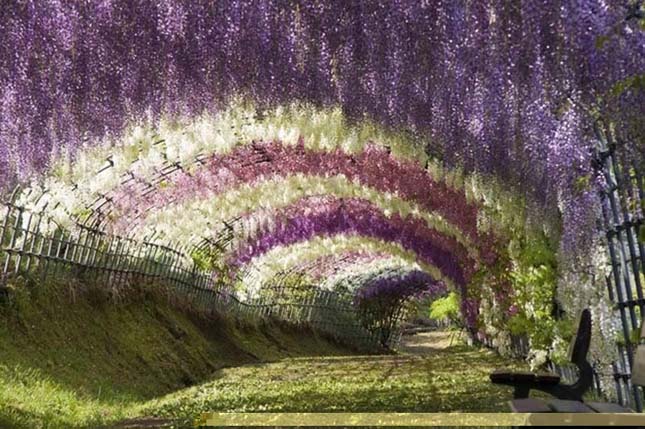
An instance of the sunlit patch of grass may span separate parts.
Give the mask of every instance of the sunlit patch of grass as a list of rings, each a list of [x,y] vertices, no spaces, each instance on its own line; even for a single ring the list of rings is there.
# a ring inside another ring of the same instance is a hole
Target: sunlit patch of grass
[[[176,309],[165,298],[154,295],[136,297],[117,303],[109,302],[78,286],[73,300],[68,296],[70,284],[40,284],[33,282],[15,288],[9,297],[0,301],[0,428],[51,428],[92,427],[134,416],[136,406],[146,401],[211,378],[214,371],[219,368],[280,359],[286,356],[313,356],[352,353],[311,333],[270,323],[244,325],[220,318],[201,318]]]
[[[10,368],[0,364],[0,427],[68,427],[89,422],[97,423],[121,419],[128,415],[126,409],[128,404],[126,396],[120,401],[117,396],[111,396],[105,400],[92,399],[76,393],[72,390],[55,382],[41,371],[18,366]]]
[[[150,401],[137,410],[141,414],[177,418],[187,423],[203,412],[231,411],[242,412],[264,411],[270,412],[508,412],[506,403],[511,395],[509,388],[491,384],[487,376],[492,370],[501,366],[518,369],[527,369],[521,363],[501,357],[490,351],[459,344],[424,356],[403,354],[397,355],[331,357],[287,359],[274,363],[258,364],[220,370],[212,381]]]
[[[499,356],[493,352],[459,343],[447,347],[445,341],[433,342],[425,355],[407,354],[360,355],[322,339],[310,331],[286,327],[276,323],[244,325],[226,320],[197,319],[168,305],[168,301],[151,296],[113,304],[78,293],[72,304],[58,285],[33,285],[15,290],[10,301],[0,304],[0,428],[36,428],[109,427],[121,421],[149,421],[149,416],[176,421],[175,426],[189,426],[202,412],[217,411],[353,412],[415,412],[506,411],[511,388],[490,384],[488,373],[497,367],[520,368],[522,364]]]

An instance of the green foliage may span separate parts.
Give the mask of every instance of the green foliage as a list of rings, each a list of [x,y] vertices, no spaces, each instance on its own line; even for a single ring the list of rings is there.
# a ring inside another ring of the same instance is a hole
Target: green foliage
[[[636,328],[631,330],[629,334],[629,338],[628,340],[630,344],[635,346],[641,344],[641,335],[642,321],[639,308],[635,306],[636,317],[638,321],[641,321]],[[616,334],[615,342],[620,345],[624,346],[626,342],[623,331],[619,330]]]
[[[311,286],[313,283],[306,274],[295,271],[285,275],[281,275],[271,278],[267,282],[263,283],[258,292],[262,298],[269,299],[275,303],[303,302],[311,298],[315,291]]]
[[[613,97],[617,97],[628,91],[642,91],[645,87],[645,72],[643,74],[631,76],[619,81],[613,85],[610,91],[610,95]]]
[[[454,323],[459,323],[460,317],[460,303],[459,305],[460,298],[458,294],[454,292],[450,292],[447,296],[434,300],[430,306],[429,317],[434,320],[443,320],[448,319]]]
[[[525,314],[522,312],[512,316],[508,321],[508,328],[511,334],[519,336],[523,334],[527,334],[530,329],[531,325]]]
[[[210,252],[203,251],[199,250],[194,250],[190,255],[194,263],[197,268],[204,271],[208,271],[213,270],[214,266],[214,259]]]
[[[80,209],[76,211],[76,215],[81,219],[87,219],[92,213],[93,212],[91,208],[83,208],[85,209]]]
[[[556,321],[553,316],[554,297],[557,283],[557,264],[554,250],[551,246],[547,236],[540,232],[533,232],[532,234],[515,240],[513,254],[514,268],[510,274],[514,290],[513,301],[517,311],[509,321],[509,328],[514,335],[525,334],[530,338],[533,349],[548,349],[552,342],[556,331]]]
[[[575,191],[580,194],[584,192],[589,190],[591,187],[591,176],[589,175],[583,175],[578,177],[577,177],[574,183],[574,191]]]
[[[403,313],[408,309],[406,304],[407,299],[403,296],[394,294],[380,294],[375,296],[358,300],[357,304],[358,316],[361,325],[369,331],[377,334],[381,345],[386,348]]]

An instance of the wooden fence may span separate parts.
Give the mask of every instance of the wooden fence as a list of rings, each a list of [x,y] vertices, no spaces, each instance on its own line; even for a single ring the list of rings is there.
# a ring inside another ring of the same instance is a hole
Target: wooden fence
[[[273,288],[273,294],[242,301],[221,285],[213,273],[200,269],[183,248],[108,234],[100,230],[78,224],[64,228],[42,213],[36,213],[10,201],[0,203],[0,293],[8,293],[7,285],[14,276],[27,275],[43,284],[53,279],[75,278],[101,285],[116,294],[139,282],[146,282],[165,289],[196,311],[213,312],[246,319],[278,319],[292,324],[308,326],[339,341],[364,349],[378,349],[382,334],[362,325],[349,296],[330,291],[312,288],[304,297],[295,295],[289,288]]]

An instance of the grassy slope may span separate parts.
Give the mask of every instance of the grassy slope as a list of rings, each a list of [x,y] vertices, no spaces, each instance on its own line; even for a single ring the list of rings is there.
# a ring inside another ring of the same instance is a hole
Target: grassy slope
[[[276,326],[238,326],[231,322],[192,318],[173,308],[155,294],[140,292],[126,302],[114,304],[100,297],[101,291],[82,291],[80,286],[63,285],[43,287],[18,285],[9,302],[0,303],[0,427],[56,427],[93,426],[152,416],[173,419],[188,425],[203,411],[417,411],[504,411],[512,392],[507,387],[491,385],[487,374],[496,367],[521,368],[519,364],[488,351],[460,344],[432,349],[430,353],[369,356],[354,355],[309,333]]]
[[[347,353],[312,335],[305,335],[274,326],[240,327],[231,322],[191,318],[168,305],[166,301],[152,294],[142,294],[126,303],[112,304],[95,291],[82,291],[80,286],[60,285],[44,287],[19,284],[8,300],[0,301],[0,427],[67,427],[83,425],[95,425],[132,416],[133,405],[204,380],[219,368],[247,363],[276,360],[286,356],[309,356]]]

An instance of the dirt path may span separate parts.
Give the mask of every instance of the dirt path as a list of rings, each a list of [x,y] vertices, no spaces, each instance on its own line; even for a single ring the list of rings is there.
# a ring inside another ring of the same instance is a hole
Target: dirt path
[[[404,335],[398,350],[403,353],[422,355],[432,354],[439,350],[444,350],[450,346],[451,336],[454,336],[452,344],[457,344],[460,340],[456,337],[458,336],[450,331],[436,331],[420,332],[409,335]]]
[[[427,331],[404,336],[398,353],[366,355],[313,356],[288,358],[268,363],[242,365],[218,371],[211,380],[190,388],[180,390],[142,405],[138,412],[148,416],[123,422],[112,429],[149,429],[153,427],[189,427],[196,417],[205,412],[460,412],[501,412],[507,410],[508,388],[490,383],[489,374],[496,368],[523,369],[524,365],[481,348],[467,346],[464,338],[457,340],[450,347],[451,331]]]

